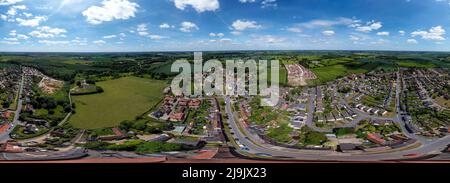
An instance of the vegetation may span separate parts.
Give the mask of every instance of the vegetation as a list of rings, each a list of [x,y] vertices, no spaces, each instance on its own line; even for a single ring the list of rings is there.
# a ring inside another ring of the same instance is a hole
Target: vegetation
[[[189,150],[191,149],[187,147],[183,147],[183,145],[179,144],[172,143],[158,142],[148,142],[140,140],[129,140],[131,141],[126,141],[120,144],[114,144],[106,142],[97,141],[93,142],[89,142],[84,145],[86,148],[94,150],[102,150],[125,151],[131,151],[142,154],[148,154],[164,152],[177,151],[185,150]]]
[[[301,129],[300,137],[299,135],[299,141],[298,145],[300,146],[304,146],[313,145],[313,146],[322,145],[326,142],[327,142],[327,137],[322,133],[314,131],[308,127],[307,128],[306,126]]]
[[[162,92],[166,85],[164,82],[155,80],[132,77],[123,78],[96,83],[105,90],[104,92],[99,94],[79,96],[74,96],[73,99],[76,105],[76,114],[71,117],[70,122],[72,124],[76,127],[84,129],[92,129],[117,126],[121,122],[125,120],[131,120],[147,111],[162,99]]]
[[[15,127],[12,132],[11,135],[12,138],[15,139],[19,140],[28,139],[40,136],[48,132],[49,130],[48,128],[41,126],[37,126],[38,130],[37,132],[33,133],[25,133],[25,126],[24,126],[19,125]]]

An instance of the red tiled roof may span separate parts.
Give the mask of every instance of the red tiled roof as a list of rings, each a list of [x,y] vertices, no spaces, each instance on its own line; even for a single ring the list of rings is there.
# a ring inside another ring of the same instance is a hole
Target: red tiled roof
[[[380,144],[384,144],[386,141],[378,136],[378,135],[371,133],[367,135],[368,140],[369,140],[375,143]]]

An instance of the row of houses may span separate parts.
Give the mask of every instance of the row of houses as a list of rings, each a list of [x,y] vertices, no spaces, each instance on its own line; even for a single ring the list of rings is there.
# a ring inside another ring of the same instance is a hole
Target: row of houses
[[[179,122],[184,121],[187,116],[188,110],[189,109],[197,109],[199,108],[201,104],[201,100],[199,99],[192,99],[181,97],[176,97],[169,95],[167,95],[163,100],[163,101],[158,110],[150,114],[151,117],[161,120],[166,121]]]
[[[363,112],[370,113],[370,114],[384,116],[388,114],[388,111],[384,110],[385,109],[380,109],[368,107],[362,104],[356,104],[355,107],[356,108],[361,111]]]
[[[317,121],[321,123],[326,122],[332,122],[348,120],[352,120],[357,117],[357,114],[355,112],[344,106],[341,107],[341,111],[340,109],[339,111],[337,106],[335,106],[336,110],[335,112],[332,112],[326,115],[320,115],[317,117]]]

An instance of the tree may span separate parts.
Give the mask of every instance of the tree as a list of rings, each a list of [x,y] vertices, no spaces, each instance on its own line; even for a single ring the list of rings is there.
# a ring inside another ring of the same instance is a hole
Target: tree
[[[143,131],[145,130],[147,126],[147,122],[143,120],[139,121],[137,121],[133,124],[133,128],[137,130]]]
[[[128,131],[133,125],[133,122],[129,121],[125,120],[127,121],[122,121],[119,125],[119,127],[120,129]]]

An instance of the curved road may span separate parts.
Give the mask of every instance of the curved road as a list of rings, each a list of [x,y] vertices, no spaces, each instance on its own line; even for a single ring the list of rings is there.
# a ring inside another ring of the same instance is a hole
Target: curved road
[[[234,138],[238,139],[240,143],[244,145],[247,149],[246,152],[257,155],[261,154],[265,155],[269,155],[273,157],[277,157],[290,158],[300,160],[314,160],[319,161],[323,160],[340,161],[369,161],[392,160],[408,159],[403,155],[410,154],[416,154],[423,155],[431,153],[437,153],[446,148],[450,141],[450,136],[449,136],[424,144],[417,148],[409,150],[394,152],[375,154],[360,153],[356,154],[348,154],[331,151],[302,150],[280,147],[261,142],[259,139],[255,139],[253,135],[245,128],[244,128],[237,122],[231,107],[231,99],[228,97],[225,98],[226,104],[226,111],[229,117],[228,122],[232,131],[234,132]]]

